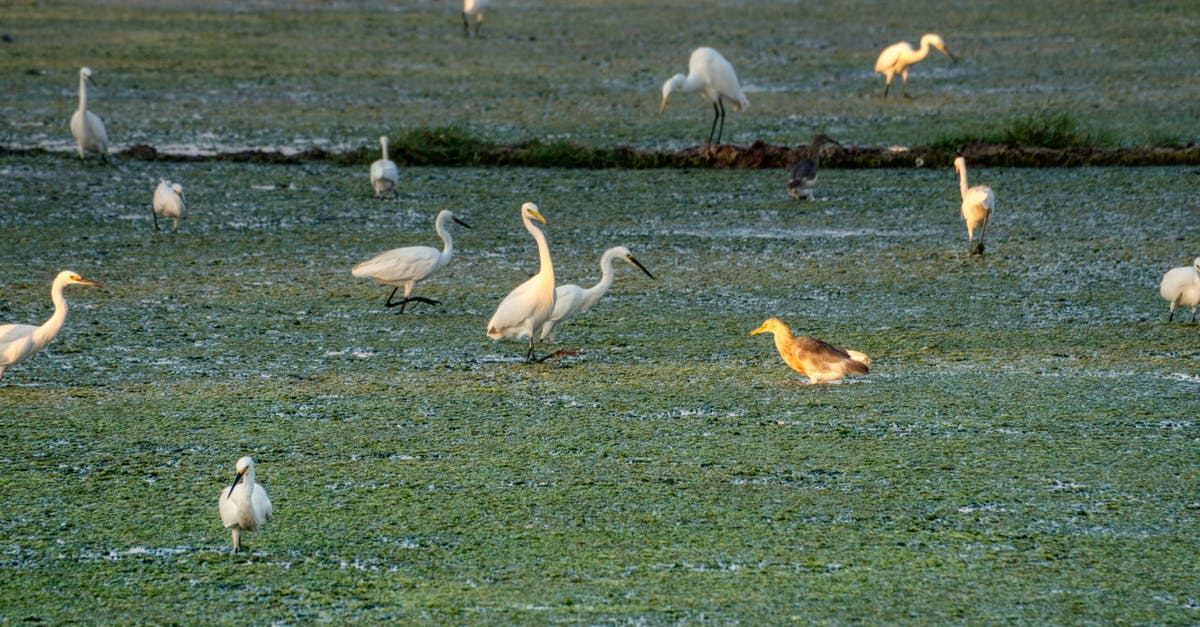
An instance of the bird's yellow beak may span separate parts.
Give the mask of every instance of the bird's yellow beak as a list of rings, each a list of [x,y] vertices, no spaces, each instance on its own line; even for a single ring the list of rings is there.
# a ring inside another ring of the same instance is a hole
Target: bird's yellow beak
[[[235,487],[243,478],[244,472],[238,472],[235,477],[226,496],[227,500],[231,496],[232,492]]]
[[[748,334],[752,336],[767,331],[767,326],[765,323]]]
[[[538,210],[532,209],[528,209],[530,217],[548,226],[548,223]]]

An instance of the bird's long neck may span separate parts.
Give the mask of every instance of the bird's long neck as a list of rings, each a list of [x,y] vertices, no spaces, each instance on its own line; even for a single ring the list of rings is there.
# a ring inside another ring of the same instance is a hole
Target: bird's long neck
[[[388,160],[388,144],[386,138],[381,138],[381,144],[382,160]]]
[[[610,289],[614,279],[613,261],[617,254],[606,253],[602,256],[600,264],[602,273],[600,281],[592,287],[585,291],[585,301],[589,307],[597,301]]]
[[[79,81],[79,104],[78,109],[85,112],[87,104],[87,97],[86,78],[81,73]]]
[[[543,274],[548,276],[551,282],[553,281],[553,266],[548,247],[547,241],[542,231],[534,226],[530,218],[525,218],[524,222],[527,229],[535,239],[538,248],[540,269],[538,274]]]
[[[442,240],[444,245],[441,254],[441,262],[444,264],[448,262],[453,255],[454,251],[453,240],[445,224],[446,220],[440,219],[435,222],[435,230]]]
[[[815,166],[819,165],[820,151],[823,142],[814,142],[810,145],[809,152],[809,157],[813,162]]]
[[[783,327],[778,327],[773,332],[775,345],[781,353],[786,352],[794,341],[794,337],[789,328]]]
[[[63,294],[65,283],[56,280],[52,287],[52,300],[55,309],[52,316],[34,332],[34,342],[40,346],[45,346],[58,334],[65,322],[68,309],[67,303]]]
[[[925,58],[928,54],[930,50],[930,42],[926,39],[921,39],[921,44],[919,48],[912,57],[911,63],[917,62]]]
[[[959,169],[959,174],[960,192],[963,199],[965,199],[967,194],[968,186],[966,170],[965,166]]]

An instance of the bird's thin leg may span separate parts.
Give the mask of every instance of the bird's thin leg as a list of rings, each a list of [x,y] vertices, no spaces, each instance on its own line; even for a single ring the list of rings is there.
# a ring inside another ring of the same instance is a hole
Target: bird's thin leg
[[[534,350],[535,338],[531,335],[530,339],[529,348],[527,352],[526,359],[528,361],[533,361]]]
[[[707,142],[711,147],[714,134],[716,130],[717,122],[720,115],[720,111],[716,102],[713,103],[714,113],[714,117],[711,129],[710,130],[710,135]]]
[[[409,297],[406,297],[393,303],[392,306],[398,305],[401,307],[398,313],[403,313],[408,303],[415,302],[419,302],[434,305],[440,304],[440,301],[424,297],[416,296]]]
[[[464,37],[469,37],[469,23],[467,14],[463,11],[462,16],[464,30],[463,31]]]
[[[154,222],[154,227],[156,232],[160,230],[160,228],[157,221],[157,215],[154,211],[153,206],[151,209],[152,213],[152,217]]]
[[[1192,310],[1191,322],[1194,323],[1196,322],[1196,309],[1194,306]]]
[[[911,98],[911,96],[907,94],[907,70],[902,72],[902,96],[905,98]]]
[[[1173,321],[1173,316],[1174,310],[1175,308],[1174,303],[1172,303],[1169,314],[1168,321],[1169,322]]]
[[[239,529],[233,527],[232,531],[232,535],[233,551],[236,554],[239,550],[241,546],[240,539]]]
[[[401,306],[407,301],[403,300],[393,302],[392,299],[398,290],[400,286],[395,286],[393,290],[388,297],[385,302],[385,307],[389,308],[394,307],[399,305]],[[402,308],[401,312],[404,310]]]
[[[889,78],[885,84],[885,90],[882,97],[886,98],[890,89],[890,87],[891,79]]]
[[[720,104],[720,125],[717,136],[717,143],[720,144],[723,133],[723,127],[725,116],[725,110],[722,99],[719,96],[718,101],[719,106]]]
[[[177,233],[178,229],[179,222],[178,218],[174,218],[176,219],[173,219],[173,227],[172,234],[173,234]]]

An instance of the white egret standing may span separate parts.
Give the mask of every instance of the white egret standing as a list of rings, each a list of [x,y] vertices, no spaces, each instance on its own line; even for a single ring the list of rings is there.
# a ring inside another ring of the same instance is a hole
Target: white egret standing
[[[984,250],[984,234],[995,204],[994,193],[990,187],[981,185],[968,188],[965,157],[957,157],[954,162],[954,167],[959,176],[959,183],[962,200],[961,210],[968,232],[970,254],[982,254]],[[980,229],[980,240],[977,246],[972,246],[974,229]]]
[[[379,254],[372,258],[355,266],[351,271],[355,277],[372,279],[378,284],[395,286],[385,303],[385,307],[401,306],[398,312],[402,314],[408,302],[421,302],[429,304],[441,304],[436,300],[410,295],[417,283],[430,277],[448,264],[454,253],[453,241],[447,227],[447,222],[453,221],[467,228],[471,227],[447,210],[441,210],[435,220],[435,230],[444,243],[442,251],[426,246],[416,246],[393,249]],[[399,302],[391,300],[400,286],[405,289],[403,297]]]
[[[689,62],[689,72],[686,77],[682,74],[677,74],[663,83],[660,113],[665,110],[670,94],[675,91],[696,92],[714,107],[714,118],[708,142],[711,146],[715,131],[718,144],[722,135],[725,116],[725,101],[729,101],[736,112],[749,108],[749,103],[742,91],[736,74],[732,66],[720,53],[709,47],[701,47],[692,52]],[[720,119],[720,132],[716,129]]]
[[[79,155],[82,160],[87,152],[96,153],[107,162],[108,140],[104,124],[98,116],[87,109],[87,84],[91,79],[93,72],[89,67],[81,67],[79,74],[79,106],[70,119],[70,129],[76,141]]]
[[[600,265],[602,274],[599,282],[591,288],[586,289],[574,284],[558,286],[555,291],[555,302],[550,319],[541,328],[540,339],[554,342],[556,325],[564,319],[574,314],[583,312],[591,308],[609,291],[614,279],[613,261],[621,257],[639,269],[652,279],[656,278],[641,264],[637,261],[626,247],[618,246],[607,249],[601,256]]]
[[[902,76],[902,96],[909,97],[906,90],[908,67],[924,59],[929,54],[930,45],[942,52],[956,64],[957,60],[949,51],[939,35],[930,33],[923,36],[920,41],[920,49],[914,50],[908,42],[900,42],[887,47],[880,54],[875,65],[875,72],[884,75],[886,83],[884,95],[886,99],[894,75],[898,73]]]
[[[789,195],[798,200],[805,198],[810,201],[815,201],[813,187],[817,179],[821,145],[828,143],[841,144],[824,134],[814,136],[808,150],[808,156],[795,164],[790,168],[787,189]]]
[[[236,475],[229,489],[221,491],[218,502],[220,514],[224,527],[231,530],[234,554],[241,548],[240,532],[245,531],[250,532],[258,530],[266,520],[272,516],[273,507],[264,488],[256,482],[254,460],[248,456],[243,456],[236,463]]]
[[[1200,256],[1194,260],[1192,267],[1182,267],[1174,268],[1165,273],[1160,284],[1160,295],[1170,302],[1170,311],[1168,321],[1173,320],[1173,313],[1177,306],[1191,306],[1191,322],[1195,322],[1197,308],[1200,304]]]
[[[17,324],[0,325],[0,379],[2,379],[5,371],[44,347],[59,333],[65,321],[68,309],[67,303],[63,295],[65,285],[76,284],[104,287],[99,283],[84,279],[74,272],[65,269],[57,275],[52,285],[51,294],[55,313],[41,326]]]
[[[751,336],[764,332],[772,333],[776,347],[782,358],[791,368],[808,377],[810,383],[814,384],[838,381],[851,373],[864,375],[868,373],[870,360],[868,356],[858,351],[848,350],[820,340],[806,336],[794,337],[786,324],[776,318],[769,318],[760,327],[749,333]]]
[[[381,198],[383,193],[389,193],[393,198],[395,195],[395,189],[398,184],[399,172],[395,163],[389,159],[388,150],[388,141],[386,136],[380,136],[380,141],[382,152],[382,158],[374,161],[370,167],[370,179],[377,198]]]
[[[488,324],[487,335],[495,340],[504,337],[520,340],[528,339],[529,345],[526,359],[532,361],[537,334],[553,313],[555,302],[554,270],[546,239],[542,231],[532,224],[534,220],[547,224],[535,203],[527,202],[521,206],[521,218],[526,229],[534,238],[538,247],[540,268],[538,273],[509,293],[502,301]]]
[[[481,24],[484,18],[484,12],[491,0],[463,0],[463,5],[462,16],[464,37],[469,37],[469,18],[474,17],[476,21],[475,30],[475,36],[478,37]]]
[[[177,233],[180,219],[185,215],[185,209],[182,186],[177,183],[172,183],[166,179],[161,179],[153,194],[152,209],[155,231],[161,230],[156,219],[160,216],[173,219],[173,226],[172,233]]]

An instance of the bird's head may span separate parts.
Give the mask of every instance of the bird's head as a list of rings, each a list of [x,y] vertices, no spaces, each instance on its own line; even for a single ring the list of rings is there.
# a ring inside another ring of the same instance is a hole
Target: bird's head
[[[932,46],[940,51],[948,57],[954,62],[957,62],[957,58],[949,51],[946,45],[940,36],[932,33],[922,37],[922,43],[927,42]]]
[[[92,78],[93,76],[93,70],[87,67],[82,67],[80,70],[80,75],[82,79],[91,83],[94,85],[95,83]]]
[[[653,280],[656,280],[653,274],[648,271],[628,250],[627,248],[619,247],[623,249],[623,255],[626,260],[644,273]]]
[[[545,225],[549,225],[540,212],[536,204],[529,202],[525,202],[522,206],[522,217],[538,221]]]
[[[104,287],[103,285],[97,282],[86,279],[82,277],[77,273],[69,270],[62,270],[59,274],[55,281],[60,281],[66,284],[76,284],[100,287]]]
[[[751,336],[766,332],[775,333],[782,329],[786,329],[786,327],[778,318],[770,318],[763,322],[761,326],[750,332]]]
[[[471,228],[469,224],[466,223],[457,217],[449,210],[443,210],[438,214],[437,222],[442,223],[448,220],[451,220],[460,225],[466,228]]]
[[[667,105],[668,99],[671,93],[681,87],[687,78],[682,74],[677,74],[666,81],[662,87],[662,97],[660,109],[660,114],[664,111]]]
[[[956,173],[960,173],[964,171],[966,167],[966,163],[965,158],[960,156],[955,159],[953,163]]]
[[[1200,273],[1200,257],[1199,257],[1194,260],[1193,265],[1193,269],[1198,273]]]
[[[235,466],[236,474],[234,479],[226,496],[228,498],[238,483],[242,481],[245,476],[249,473],[253,477],[254,460],[249,456],[244,456],[237,461]]]
[[[170,186],[173,191],[177,194],[182,197],[183,193],[183,189],[181,184],[176,183],[172,183]]]

